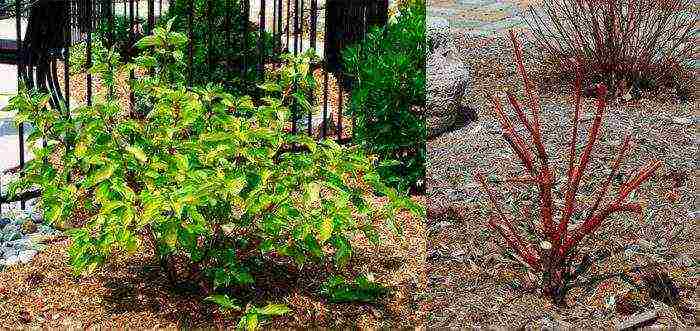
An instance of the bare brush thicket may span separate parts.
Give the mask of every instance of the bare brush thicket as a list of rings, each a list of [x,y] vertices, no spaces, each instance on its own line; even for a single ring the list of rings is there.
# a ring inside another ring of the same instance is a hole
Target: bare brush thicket
[[[557,304],[562,304],[572,283],[593,264],[592,259],[578,255],[577,247],[583,239],[594,234],[611,214],[622,212],[642,213],[642,204],[628,201],[630,194],[655,173],[662,163],[655,160],[650,161],[621,185],[618,194],[609,199],[608,192],[630,147],[630,136],[626,135],[612,164],[609,174],[598,186],[594,203],[588,210],[582,223],[572,230],[571,223],[574,212],[578,207],[576,197],[600,132],[606,107],[606,88],[602,83],[597,86],[598,95],[595,117],[588,131],[588,137],[579,159],[576,154],[578,130],[582,105],[581,68],[577,67],[577,77],[575,86],[573,126],[569,143],[568,178],[565,188],[564,207],[559,213],[556,209],[552,193],[555,179],[543,141],[540,126],[540,102],[523,64],[521,45],[511,30],[510,35],[515,51],[517,69],[523,80],[527,102],[524,108],[512,94],[508,94],[509,103],[518,119],[532,138],[530,143],[516,130],[508,115],[504,111],[497,96],[490,96],[496,114],[502,126],[505,138],[525,168],[526,174],[513,180],[533,185],[538,189],[539,224],[528,224],[536,231],[537,242],[525,242],[526,233],[518,233],[517,222],[504,212],[495,193],[488,185],[483,175],[478,171],[473,174],[482,185],[496,212],[488,224],[498,231],[512,250],[535,272],[542,276],[542,291]],[[524,222],[530,222],[532,218],[527,210]],[[531,111],[531,119],[526,114],[524,109]]]
[[[545,0],[538,7],[530,6],[527,22],[533,33],[537,44],[563,66],[568,66],[573,59],[595,76],[586,78],[605,83],[616,93],[633,86],[640,89],[651,89],[671,84],[684,85],[679,76],[697,54],[696,37],[698,16],[693,0]]]

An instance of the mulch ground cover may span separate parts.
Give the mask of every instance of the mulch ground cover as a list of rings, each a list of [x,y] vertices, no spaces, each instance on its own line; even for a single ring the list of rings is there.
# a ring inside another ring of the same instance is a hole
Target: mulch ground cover
[[[222,313],[212,304],[203,301],[204,295],[189,288],[173,288],[168,283],[151,251],[147,249],[132,256],[117,256],[91,276],[75,276],[70,269],[67,250],[71,239],[63,238],[48,244],[47,249],[26,265],[14,266],[0,272],[0,327],[125,327],[144,328],[167,327],[235,327],[239,316],[237,312]],[[330,263],[317,266],[309,265],[299,268],[285,260],[267,260],[255,271],[256,285],[250,288],[237,290],[240,300],[261,306],[270,303],[285,303],[291,310],[290,314],[272,319],[265,327],[392,327],[420,325],[424,319],[419,304],[425,290],[425,234],[422,221],[402,214],[400,218],[405,235],[399,238],[389,229],[379,231],[383,242],[377,246],[370,245],[362,236],[353,239],[354,255],[348,267],[337,271]],[[319,294],[319,285],[332,274],[338,273],[350,278],[356,275],[371,273],[378,282],[390,288],[391,292],[374,304],[331,304]]]
[[[587,283],[571,291],[565,307],[555,307],[536,290],[536,278],[511,256],[499,235],[488,228],[487,221],[492,209],[471,173],[475,168],[492,175],[493,187],[501,193],[505,209],[516,214],[534,198],[525,186],[502,184],[503,179],[523,175],[522,168],[501,134],[500,126],[486,100],[486,93],[500,93],[509,90],[522,96],[522,85],[515,70],[511,44],[504,35],[492,38],[464,37],[457,39],[459,57],[471,67],[471,91],[464,102],[476,113],[477,120],[465,124],[453,131],[428,142],[427,186],[428,190],[427,257],[428,291],[425,306],[428,327],[468,327],[472,326],[610,328],[638,314],[651,313],[658,315],[649,323],[659,326],[689,327],[697,325],[697,298],[698,272],[695,193],[698,170],[696,129],[698,104],[696,94],[687,101],[677,97],[677,91],[665,91],[628,102],[614,101],[608,105],[600,139],[596,146],[580,197],[593,197],[595,185],[603,180],[625,132],[632,132],[633,146],[621,170],[626,176],[650,159],[661,159],[665,165],[633,197],[647,205],[642,215],[622,214],[608,220],[593,237],[584,241],[580,251],[595,252],[608,251],[612,256],[592,268],[590,276],[580,280]],[[572,111],[571,77],[557,73],[556,68],[538,60],[539,55],[532,46],[526,45],[526,67],[541,93],[542,110],[542,131],[559,184],[555,202],[560,209],[563,205],[562,183],[565,179]],[[593,117],[593,99],[586,99],[578,141],[584,142]],[[580,200],[584,206],[592,201]]]

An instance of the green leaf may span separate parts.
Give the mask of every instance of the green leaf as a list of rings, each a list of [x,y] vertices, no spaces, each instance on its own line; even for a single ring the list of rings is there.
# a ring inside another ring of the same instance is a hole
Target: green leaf
[[[158,40],[157,36],[153,35],[149,35],[140,39],[136,44],[135,46],[140,49],[143,49],[152,47],[158,44]]]
[[[258,318],[258,314],[252,313],[245,316],[246,321],[245,322],[245,328],[247,331],[251,331],[256,330],[259,324]]]
[[[380,284],[369,280],[365,275],[357,276],[353,281],[349,282],[342,277],[336,275],[331,277],[321,285],[320,291],[323,296],[327,298],[330,302],[339,303],[362,302],[367,303],[376,302],[382,296],[386,295],[390,290]]]
[[[269,82],[264,84],[259,85],[260,88],[267,92],[278,92],[282,91],[281,87],[276,83]]]
[[[312,204],[320,200],[320,186],[317,182],[313,182],[308,184],[307,185],[307,189],[306,187],[308,199],[309,204]]]
[[[180,154],[176,154],[173,156],[176,162],[177,169],[182,172],[185,172],[189,170],[189,161],[187,157],[187,156]]]
[[[334,227],[333,222],[330,218],[325,218],[322,222],[319,229],[318,240],[322,243],[326,242],[332,235]]]
[[[332,236],[332,243],[336,248],[336,252],[334,258],[336,264],[341,267],[347,263],[350,258],[352,254],[352,250],[351,246],[349,242],[346,238],[339,236]]]
[[[286,314],[290,312],[291,310],[284,304],[268,304],[268,305],[260,309],[258,309],[258,313],[263,315],[270,316],[278,316]]]
[[[138,161],[143,163],[147,162],[147,157],[143,150],[140,147],[136,146],[129,146],[125,149],[129,152],[134,155],[134,156]]]
[[[223,310],[233,310],[240,311],[242,308],[235,300],[231,299],[228,295],[224,294],[214,294],[216,295],[209,296],[205,298],[205,301],[213,302],[219,306]]]
[[[96,172],[95,173],[93,177],[92,186],[93,186],[102,182],[108,179],[113,175],[115,170],[115,166],[112,164],[106,164],[106,165]]]

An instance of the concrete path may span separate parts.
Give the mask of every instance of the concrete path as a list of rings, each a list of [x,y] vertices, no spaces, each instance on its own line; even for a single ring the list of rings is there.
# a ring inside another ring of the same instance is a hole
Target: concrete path
[[[511,28],[522,28],[526,27],[523,17],[525,7],[521,2],[510,0],[430,0],[428,6],[428,17],[440,17],[448,20],[453,31],[465,35],[488,36],[499,33],[502,33]]]

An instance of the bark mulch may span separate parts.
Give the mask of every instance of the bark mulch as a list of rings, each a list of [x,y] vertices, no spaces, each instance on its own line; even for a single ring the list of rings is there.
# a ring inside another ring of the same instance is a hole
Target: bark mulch
[[[621,170],[626,176],[650,159],[661,159],[665,164],[632,198],[647,204],[643,215],[623,214],[608,220],[594,236],[583,242],[582,252],[609,252],[611,257],[594,266],[582,285],[571,292],[564,307],[555,307],[536,290],[536,277],[528,273],[506,248],[503,239],[487,226],[488,216],[494,212],[471,174],[475,168],[489,174],[506,210],[517,216],[523,207],[536,199],[535,191],[502,183],[502,179],[524,174],[523,170],[501,134],[500,127],[486,100],[486,93],[500,93],[504,105],[503,91],[510,90],[522,95],[522,85],[515,70],[510,42],[503,35],[492,38],[461,37],[458,42],[461,57],[472,69],[472,89],[464,102],[477,113],[477,120],[428,142],[427,178],[429,215],[427,222],[428,244],[428,292],[425,306],[428,327],[469,327],[473,326],[611,328],[639,313],[654,312],[659,316],[650,323],[657,326],[689,327],[697,325],[697,306],[698,270],[696,220],[697,137],[698,99],[694,94],[689,101],[680,101],[671,90],[626,103],[615,101],[609,104],[587,177],[579,195],[582,209],[591,203],[595,185],[603,180],[625,131],[632,132],[633,146]],[[561,209],[567,162],[568,141],[572,111],[571,77],[559,74],[554,67],[539,62],[534,49],[526,44],[526,67],[542,95],[542,130],[559,185],[555,193],[555,204]],[[578,139],[581,149],[593,117],[593,100],[587,98]],[[617,193],[618,181],[612,191]]]
[[[79,327],[131,327],[140,328],[171,327],[234,327],[239,317],[238,312],[222,313],[212,304],[203,302],[204,295],[186,287],[172,288],[148,248],[132,256],[117,255],[91,276],[75,276],[70,269],[67,250],[71,239],[63,238],[51,243],[27,265],[14,266],[0,272],[0,327]],[[324,327],[379,327],[418,326],[425,320],[419,307],[420,295],[425,293],[425,235],[423,221],[404,215],[399,215],[405,234],[400,238],[387,228],[379,232],[383,242],[375,248],[362,237],[353,238],[355,253],[347,269],[337,270],[329,263],[318,266],[310,265],[298,268],[287,261],[266,260],[256,273],[256,286],[240,290],[240,300],[261,306],[267,303],[284,303],[293,311],[287,315],[275,318],[265,326],[274,328],[319,326]],[[391,293],[372,304],[331,304],[318,293],[319,286],[332,272],[351,277],[371,272],[377,281],[391,289]]]

